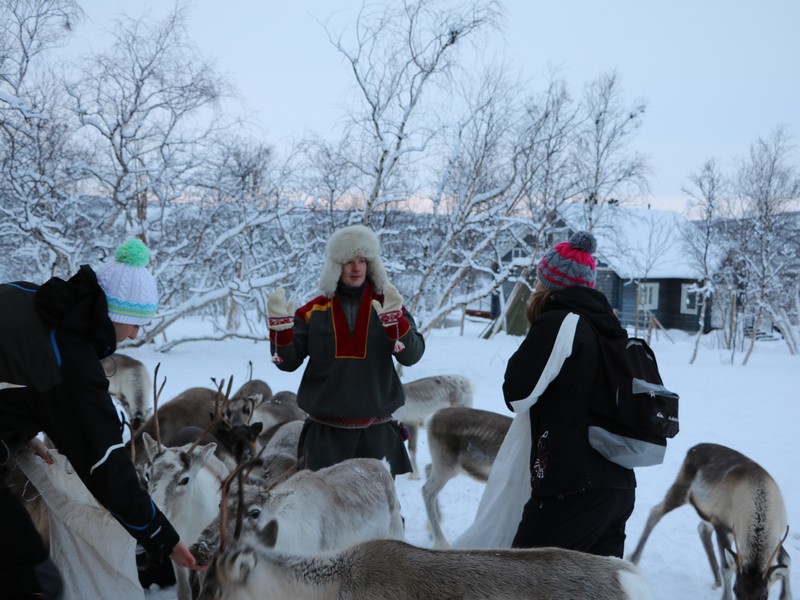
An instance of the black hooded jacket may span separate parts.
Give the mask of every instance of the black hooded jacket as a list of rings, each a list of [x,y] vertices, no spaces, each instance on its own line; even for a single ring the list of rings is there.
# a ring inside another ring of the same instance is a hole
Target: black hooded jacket
[[[636,487],[634,472],[606,460],[588,444],[588,407],[603,374],[600,358],[600,344],[598,334],[610,338],[627,336],[604,295],[593,289],[578,286],[559,291],[549,297],[540,316],[531,326],[524,341],[508,361],[503,388],[506,404],[530,397],[540,380],[547,384],[530,410],[532,433],[532,444],[530,464],[533,497],[553,498],[595,489],[611,488],[628,489]],[[569,313],[577,313],[579,317],[574,333],[560,340],[566,347],[567,358],[558,363],[555,347],[562,324]]]
[[[106,299],[91,268],[84,266],[68,281],[53,277],[40,287],[24,281],[0,285],[0,381],[26,386],[0,390],[0,440],[11,446],[16,441],[30,438],[44,430],[62,454],[66,455],[78,475],[99,503],[109,510],[128,532],[148,550],[163,556],[168,555],[180,539],[177,533],[141,486],[131,460],[122,443],[122,427],[108,392],[108,382],[100,361],[116,349],[115,329],[108,317]]]

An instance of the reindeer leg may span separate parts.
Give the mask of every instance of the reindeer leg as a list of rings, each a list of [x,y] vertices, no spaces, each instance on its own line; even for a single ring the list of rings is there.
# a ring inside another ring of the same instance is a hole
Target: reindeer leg
[[[668,490],[663,501],[652,508],[640,539],[633,553],[628,559],[633,563],[637,565],[645,544],[653,528],[664,515],[688,502],[688,493],[692,482],[697,472],[697,468],[687,456],[683,463],[675,481]]]
[[[782,582],[782,587],[780,596],[780,600],[792,600],[792,597],[790,587],[790,579],[789,575],[791,560],[787,551],[781,546],[778,557],[778,564],[785,566],[785,570],[781,576]]]
[[[449,548],[450,546],[440,526],[440,509],[438,499],[438,495],[445,485],[455,474],[455,470],[451,468],[449,470],[444,467],[441,468],[435,463],[426,467],[427,479],[422,489],[422,493],[428,518],[432,532],[434,536],[434,547],[439,548]]]
[[[669,490],[664,500],[660,503],[652,508],[642,534],[633,553],[630,555],[629,560],[634,564],[638,564],[645,544],[650,534],[655,526],[664,515],[678,507],[686,503],[686,492],[688,489],[688,485],[679,484],[676,482]]]
[[[736,560],[729,548],[726,547],[722,552],[723,553],[722,562],[723,567],[722,571],[722,575],[724,587],[722,600],[733,600],[732,591],[732,582],[734,574],[737,569]],[[724,542],[718,537],[719,544],[722,546]]]
[[[712,525],[706,521],[701,520],[698,526],[698,531],[711,568],[714,579],[714,584],[712,589],[718,589],[722,584],[722,579],[719,565],[716,558],[716,550],[713,545],[712,538],[712,534],[714,530]],[[721,546],[720,553],[724,551]]]
[[[408,443],[409,455],[412,467],[412,471],[409,475],[409,479],[418,480],[420,479],[419,470],[416,459],[417,441],[418,437],[419,427],[417,423],[402,423],[408,431],[409,436]]]

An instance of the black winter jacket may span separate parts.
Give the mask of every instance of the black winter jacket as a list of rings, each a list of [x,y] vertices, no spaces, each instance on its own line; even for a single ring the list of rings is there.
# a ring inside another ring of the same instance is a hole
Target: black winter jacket
[[[532,493],[536,498],[553,498],[595,489],[607,488],[628,489],[636,487],[634,472],[606,460],[588,444],[588,407],[602,374],[598,333],[609,337],[626,336],[603,293],[589,288],[576,286],[558,292],[550,296],[541,315],[531,326],[524,341],[508,361],[503,388],[506,404],[530,397],[541,379],[546,386],[531,409],[532,444],[530,462]],[[568,355],[562,364],[554,364],[557,336],[564,320],[570,312],[580,315],[573,334],[561,340]],[[586,320],[590,319],[597,331]]]
[[[44,430],[62,454],[66,455],[78,475],[96,499],[148,550],[163,556],[169,555],[180,537],[139,483],[138,477],[122,442],[122,427],[108,392],[108,384],[100,360],[116,349],[115,329],[108,317],[106,299],[91,268],[83,266],[68,282],[54,277],[40,287],[24,281],[0,285],[0,381],[27,386],[0,390],[0,440],[29,439]]]

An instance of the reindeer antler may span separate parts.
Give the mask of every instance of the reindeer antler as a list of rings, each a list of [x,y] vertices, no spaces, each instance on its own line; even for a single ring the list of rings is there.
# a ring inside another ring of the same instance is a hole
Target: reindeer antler
[[[203,430],[197,437],[185,454],[188,456],[192,453],[202,440],[209,432],[214,425],[221,419],[221,411],[219,407],[219,401],[221,394],[221,390],[224,385],[225,381],[223,378],[217,386],[217,394],[215,398],[215,409],[214,416]],[[229,400],[233,380],[233,376],[231,376],[228,382],[227,390],[222,404],[223,408]],[[212,381],[216,382],[212,377]]]
[[[212,382],[217,385],[217,395],[215,398],[215,403],[214,420],[217,420],[227,404],[230,398],[231,389],[232,389],[233,376],[232,374],[228,381],[228,385],[224,399],[221,407],[219,400],[221,396],[221,390],[225,383],[225,379],[223,378],[218,385],[216,379],[212,377]]]
[[[780,541],[777,545],[766,564],[766,567],[763,576],[766,579],[773,561],[776,557],[786,539],[787,539],[789,531],[789,526],[787,525],[784,535]]]
[[[160,361],[156,366],[154,372],[154,381],[156,385],[153,386],[154,398],[154,406],[153,410],[155,431],[157,444],[158,453],[161,454],[161,445],[160,426],[158,416],[158,404],[161,393],[166,383],[166,376],[160,386],[157,385],[158,377],[158,373],[160,366]]]

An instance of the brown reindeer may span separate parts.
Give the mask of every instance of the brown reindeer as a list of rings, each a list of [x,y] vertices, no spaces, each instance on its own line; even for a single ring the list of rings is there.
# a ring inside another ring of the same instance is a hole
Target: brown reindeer
[[[460,473],[464,473],[476,480],[485,482],[512,421],[510,417],[492,412],[466,407],[453,407],[439,410],[432,415],[426,424],[428,444],[432,462],[426,468],[426,481],[422,489],[427,515],[434,537],[434,547],[448,547],[449,545],[441,529],[438,495],[448,481]]]
[[[769,588],[777,579],[782,579],[781,600],[790,600],[789,570],[790,558],[782,544],[788,532],[788,520],[782,495],[775,481],[760,465],[737,451],[717,444],[703,443],[695,446],[688,451],[675,481],[667,492],[664,500],[652,509],[641,537],[630,559],[634,563],[638,563],[645,544],[653,528],[665,514],[687,503],[693,506],[702,520],[698,529],[715,579],[715,588],[724,585],[723,600],[730,600],[732,590],[737,600],[767,600]],[[713,549],[712,532],[716,533],[718,548],[723,569],[721,574]],[[736,570],[736,582],[731,586],[732,573]]]

